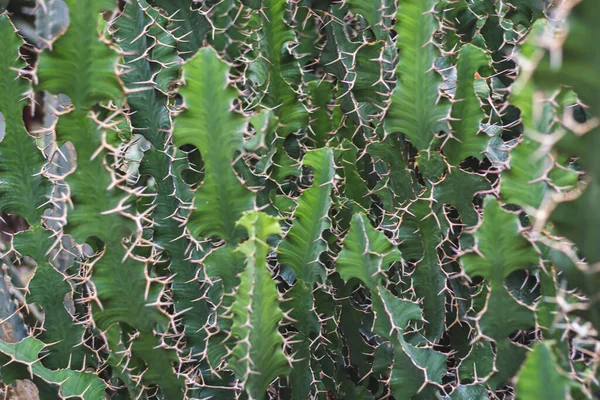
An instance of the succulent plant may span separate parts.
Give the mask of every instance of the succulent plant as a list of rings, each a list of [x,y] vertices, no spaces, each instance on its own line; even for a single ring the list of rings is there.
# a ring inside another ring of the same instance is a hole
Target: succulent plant
[[[473,399],[502,398],[535,399],[594,398],[600,389],[599,215],[595,201],[600,192],[598,156],[599,60],[592,43],[600,38],[598,7],[590,0],[201,0],[0,0],[0,229],[0,302],[0,390],[14,394],[27,380],[39,398],[126,399]]]

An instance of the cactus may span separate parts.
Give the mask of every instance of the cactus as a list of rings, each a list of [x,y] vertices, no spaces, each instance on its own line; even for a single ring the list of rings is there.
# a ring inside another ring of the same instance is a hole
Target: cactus
[[[391,132],[398,131],[404,132],[413,145],[419,150],[425,150],[429,148],[435,134],[444,128],[444,120],[448,115],[450,107],[442,97],[441,88],[442,78],[435,69],[436,60],[442,55],[437,47],[433,35],[440,25],[434,12],[435,1],[406,1],[399,3],[397,13],[397,31],[398,35],[397,44],[402,55],[397,67],[396,72],[400,83],[392,95],[392,100],[385,119],[386,129]]]
[[[52,204],[53,183],[43,177],[44,170],[48,170],[48,163],[36,145],[39,138],[29,135],[22,123],[24,96],[30,96],[32,91],[28,80],[18,74],[24,74],[25,63],[20,59],[19,48],[22,43],[7,16],[3,15],[0,18],[0,28],[9,44],[4,51],[13,53],[3,56],[2,86],[5,93],[0,109],[4,116],[5,136],[1,144],[0,156],[2,160],[3,183],[0,187],[1,196],[0,207],[5,212],[21,216],[29,225],[28,230],[16,234],[13,238],[11,245],[16,255],[30,257],[37,263],[36,274],[29,284],[30,294],[26,297],[29,304],[36,303],[45,310],[45,328],[39,338],[49,343],[60,342],[49,350],[46,365],[56,368],[64,368],[71,364],[74,368],[81,368],[86,352],[82,345],[84,330],[76,324],[74,318],[63,306],[65,296],[73,291],[65,275],[54,268],[51,264],[47,254],[56,244],[55,233],[45,229],[45,212]],[[51,292],[44,290],[46,284],[54,288]]]
[[[598,84],[587,37],[599,38],[593,1],[457,0],[296,0],[200,1],[130,0],[0,2],[0,201],[0,212],[20,227],[0,237],[3,285],[0,348],[0,378],[4,386],[29,380],[43,398],[282,399],[350,398],[373,399],[592,398],[599,389],[598,220],[596,209]],[[18,323],[20,335],[9,334]]]
[[[39,388],[41,393],[54,393],[49,396],[59,396],[59,398],[78,397],[86,400],[91,399],[98,399],[104,396],[106,385],[99,377],[92,373],[77,371],[70,369],[47,369],[40,360],[40,353],[47,345],[32,337],[28,337],[15,344],[0,342],[0,355],[3,365],[13,363],[20,366],[25,372],[24,376],[33,380]],[[3,382],[8,384],[19,375],[3,370]]]
[[[276,377],[286,375],[289,365],[283,351],[283,339],[278,331],[279,323],[284,316],[278,304],[278,292],[267,265],[267,256],[271,249],[266,241],[270,235],[278,234],[281,230],[277,218],[256,212],[250,212],[243,215],[237,223],[248,230],[248,240],[238,246],[237,250],[243,253],[246,259],[244,271],[240,275],[240,284],[237,289],[234,302],[231,306],[232,320],[231,335],[237,342],[228,355],[228,367],[232,369],[243,386],[250,399],[262,398],[267,388]]]
[[[517,390],[524,399],[546,398],[555,399],[565,398],[568,391],[568,381],[566,376],[562,375],[559,371],[553,356],[551,344],[547,342],[540,342],[535,344],[533,351],[529,354],[527,359],[518,375],[517,382]],[[544,380],[538,378],[539,374],[545,374]],[[551,386],[541,385],[540,382],[547,382]],[[533,379],[530,374],[537,374]]]
[[[325,283],[326,269],[321,265],[320,255],[328,249],[323,236],[324,231],[330,227],[328,213],[331,206],[331,193],[335,168],[332,149],[323,148],[307,152],[303,160],[304,165],[312,168],[313,178],[313,186],[302,193],[298,199],[298,203],[293,216],[294,223],[278,246],[278,260],[282,265],[291,267],[295,276],[295,283],[288,293],[290,318],[297,321],[298,335],[293,337],[298,360],[294,366],[294,373],[290,379],[296,396],[300,398],[308,396],[314,373],[311,367],[311,344],[317,348],[321,329],[321,323],[315,311],[315,301],[312,294],[315,287]]]

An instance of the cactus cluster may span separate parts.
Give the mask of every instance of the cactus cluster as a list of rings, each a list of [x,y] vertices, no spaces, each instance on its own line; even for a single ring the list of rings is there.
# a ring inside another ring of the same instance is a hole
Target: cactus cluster
[[[0,390],[13,398],[150,399],[488,399],[590,399],[599,394],[600,333],[600,212],[594,199],[600,198],[599,123],[600,57],[593,47],[600,39],[600,7],[587,0],[0,0],[0,262]]]

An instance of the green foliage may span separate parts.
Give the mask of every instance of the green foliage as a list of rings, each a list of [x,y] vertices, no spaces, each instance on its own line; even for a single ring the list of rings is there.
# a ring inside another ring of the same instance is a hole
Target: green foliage
[[[0,380],[7,386],[30,380],[43,398],[188,399],[381,399],[591,398],[598,392],[600,308],[597,198],[600,194],[597,115],[599,82],[595,75],[598,8],[589,0],[577,2],[457,0],[240,1],[142,0],[47,1],[32,12],[33,2],[0,2],[0,37],[0,212],[3,286],[14,314],[0,317],[3,334],[20,318],[30,334],[19,342],[8,336],[0,340]]]

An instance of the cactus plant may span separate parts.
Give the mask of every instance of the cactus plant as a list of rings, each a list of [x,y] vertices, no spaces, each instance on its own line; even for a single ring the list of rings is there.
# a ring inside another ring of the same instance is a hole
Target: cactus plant
[[[592,398],[599,390],[598,216],[594,200],[598,191],[596,55],[582,38],[600,39],[593,0],[358,0],[336,1],[308,0],[93,0],[0,1],[0,210],[7,221],[19,222],[0,237],[3,312],[0,316],[0,390],[13,390],[25,380],[44,398],[187,399],[376,399]]]

